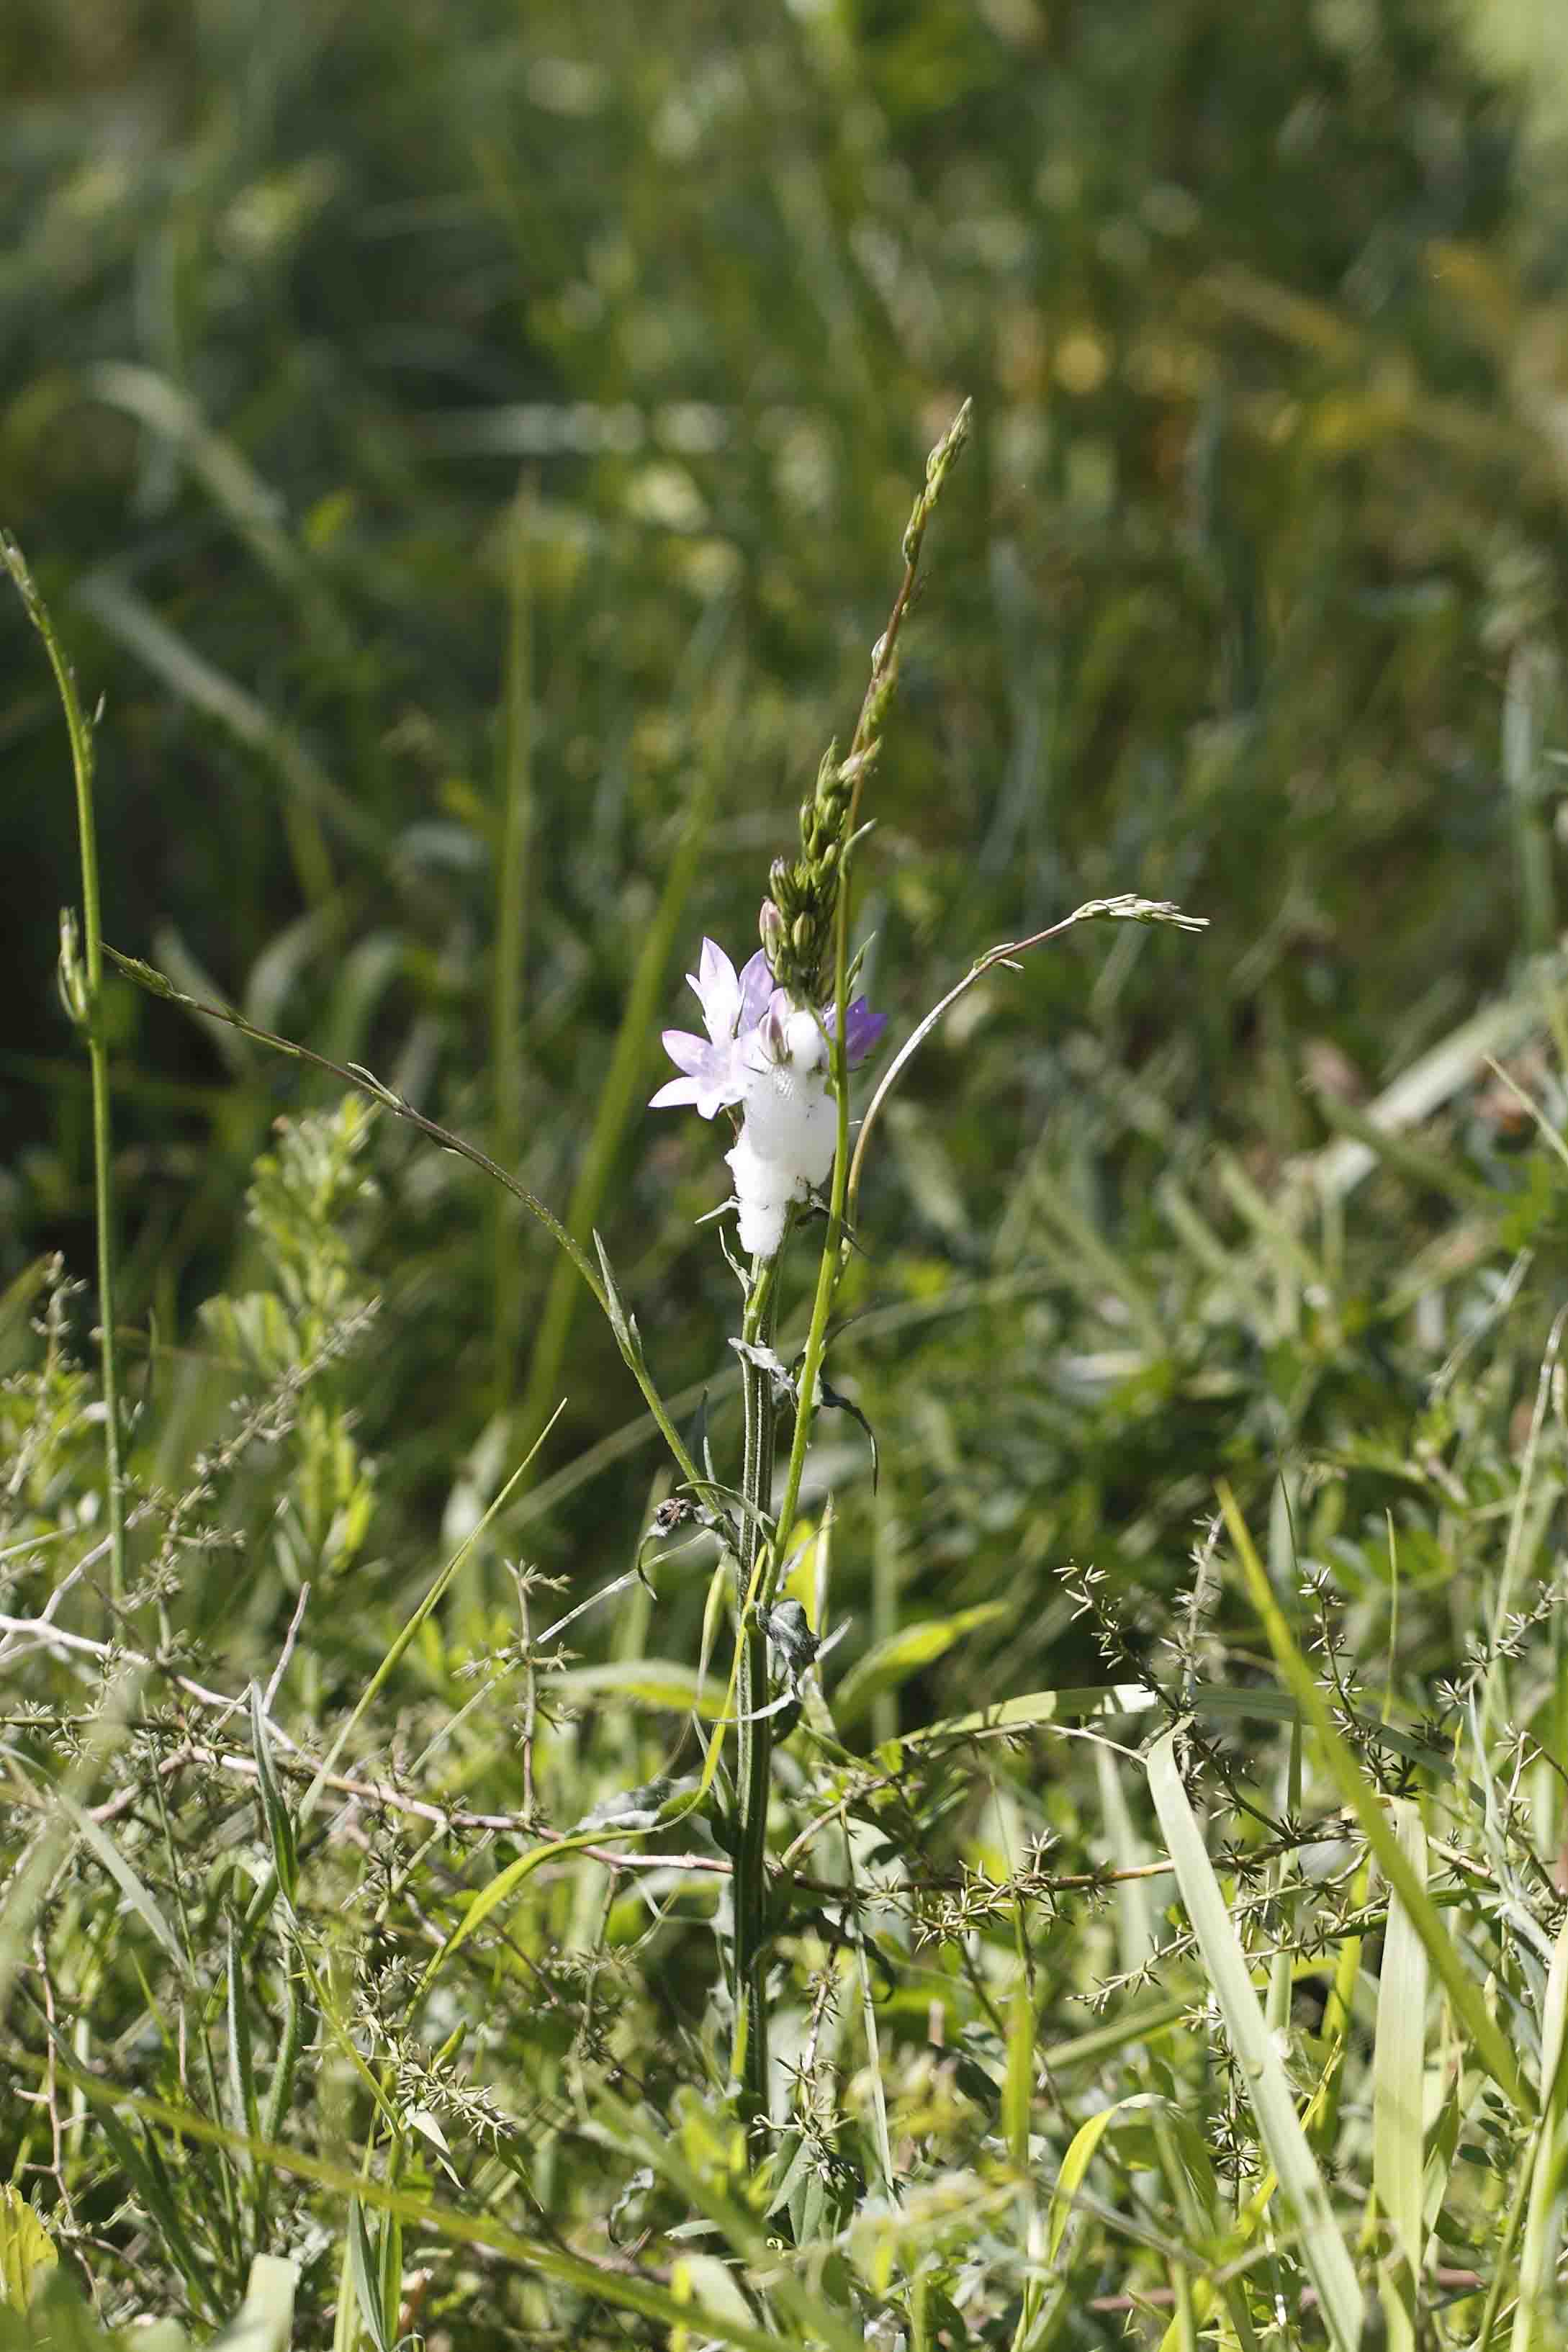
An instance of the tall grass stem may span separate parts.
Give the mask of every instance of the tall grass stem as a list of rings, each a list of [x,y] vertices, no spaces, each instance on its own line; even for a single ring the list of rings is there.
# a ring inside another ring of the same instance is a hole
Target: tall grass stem
[[[509,629],[503,676],[498,785],[496,932],[493,953],[490,1045],[497,1159],[503,1167],[516,1167],[521,1155],[523,1066],[522,980],[526,961],[529,850],[532,828],[534,715],[532,600],[528,558],[530,500],[526,486],[521,487],[509,514],[508,550]],[[498,1192],[491,1199],[494,1264],[495,1404],[501,1411],[510,1401],[521,1318],[522,1255],[518,1245],[518,1215],[515,1202]]]
[[[116,1326],[111,1109],[109,1058],[103,1023],[103,940],[93,791],[95,765],[92,729],[82,711],[74,675],[20,548],[8,534],[0,533],[0,554],[43,641],[55,675],[69,740],[75,782],[82,890],[81,938],[86,968],[78,960],[74,917],[62,915],[60,986],[68,1010],[86,1037],[90,1068],[98,1274],[111,1597],[117,1604],[123,1598],[126,1580],[125,1512],[121,1445],[120,1359]]]

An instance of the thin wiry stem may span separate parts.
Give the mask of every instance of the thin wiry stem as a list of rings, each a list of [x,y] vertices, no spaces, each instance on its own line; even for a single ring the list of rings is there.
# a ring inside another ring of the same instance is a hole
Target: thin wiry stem
[[[75,916],[61,914],[60,984],[67,1009],[87,1039],[91,1077],[94,1179],[111,1597],[121,1601],[126,1583],[125,1511],[121,1453],[121,1391],[116,1316],[110,1065],[102,1019],[103,941],[93,792],[94,753],[92,731],[81,708],[73,673],[20,549],[9,534],[0,533],[0,554],[43,641],[55,675],[69,740],[75,781],[82,887],[82,936],[86,969],[79,958]]]
[[[497,798],[499,830],[496,924],[492,980],[490,1058],[494,1090],[496,1153],[502,1165],[515,1165],[521,1158],[523,1066],[522,977],[526,958],[529,856],[533,816],[532,763],[534,741],[532,593],[528,548],[530,491],[521,485],[508,518],[509,632],[504,672]],[[498,1195],[492,1195],[495,1401],[499,1411],[509,1402],[514,1376],[518,1334],[522,1321],[521,1262],[515,1237],[515,1210]]]

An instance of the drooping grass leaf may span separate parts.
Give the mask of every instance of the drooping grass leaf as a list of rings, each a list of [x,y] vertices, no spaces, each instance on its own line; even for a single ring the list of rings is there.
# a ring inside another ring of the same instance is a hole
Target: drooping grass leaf
[[[363,2201],[356,2197],[350,2204],[347,2224],[349,2270],[358,2311],[376,2352],[392,2352],[392,2339],[388,2333],[383,2305],[379,2256],[370,2231]]]
[[[256,1761],[265,1829],[279,1888],[288,1907],[294,1908],[298,1892],[297,1843],[292,1818],[283,1798],[274,1765],[259,1688],[253,1682],[249,1694],[253,1754]]]
[[[117,1885],[132,1910],[142,1920],[182,1977],[189,1982],[191,1972],[183,1946],[161,1906],[110,1832],[64,1790],[56,1790],[56,1801],[79,1837]]]
[[[1319,1738],[1326,1763],[1343,1800],[1354,1812],[1385,1877],[1396,1892],[1482,2063],[1516,2109],[1527,2115],[1534,2104],[1507,2042],[1485,2006],[1481,1992],[1402,1849],[1388,1819],[1382,1795],[1367,1784],[1349,1748],[1335,1727],[1326,1702],[1292,1637],[1233,1496],[1222,1486],[1220,1495],[1226,1523],[1281,1674]]]
[[[1376,2031],[1373,2059],[1373,2182],[1380,2208],[1388,2220],[1394,2237],[1394,2261],[1382,2284],[1390,2352],[1414,2352],[1416,2337],[1416,2301],[1422,2258],[1424,2170],[1423,2111],[1428,1970],[1426,1948],[1396,1890],[1391,1894],[1379,1982]],[[1424,1890],[1426,1877],[1426,1841],[1418,1807],[1406,1801],[1394,1807],[1395,1832],[1414,1874]]]
[[[1542,2077],[1546,2095],[1535,2144],[1522,2246],[1510,2352],[1533,2352],[1550,2318],[1563,2225],[1562,2189],[1568,2152],[1568,1926],[1565,1922],[1556,1939],[1543,2000],[1542,2021]]]
[[[1302,2260],[1315,2285],[1335,2352],[1357,2352],[1363,2311],[1363,2294],[1343,2238],[1335,2222],[1325,2186],[1296,2113],[1294,2095],[1265,2020],[1250,1973],[1175,1764],[1173,1729],[1158,1739],[1147,1760],[1151,1790],[1190,1920],[1258,2129],[1279,2179],[1279,2193],[1299,2232]]]

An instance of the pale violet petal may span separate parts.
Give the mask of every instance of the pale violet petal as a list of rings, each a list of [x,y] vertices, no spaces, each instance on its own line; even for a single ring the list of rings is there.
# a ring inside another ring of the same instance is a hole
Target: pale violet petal
[[[711,1118],[720,1108],[741,1102],[745,1091],[744,1076],[738,1065],[731,1061],[721,1062],[716,1053],[708,1069],[698,1076],[697,1108],[702,1117]]]
[[[847,1008],[846,1027],[846,1057],[849,1067],[858,1066],[878,1044],[888,1024],[888,1016],[870,1013],[865,996],[853,999]],[[836,1006],[830,1005],[824,1010],[824,1024],[830,1038],[836,1032]]]
[[[701,1004],[707,1033],[715,1045],[726,1044],[735,1034],[741,1002],[740,983],[731,959],[714,941],[705,937],[702,944],[698,976],[687,975]]]
[[[663,1032],[661,1041],[666,1052],[679,1069],[689,1076],[694,1075],[705,1066],[714,1050],[710,1043],[689,1033],[670,1029]]]
[[[739,1005],[738,1030],[742,1034],[756,1024],[763,1016],[773,991],[773,976],[764,953],[760,948],[742,969],[738,982]]]
[[[654,1108],[695,1105],[699,1102],[698,1082],[693,1077],[682,1076],[667,1081],[649,1099],[648,1108]]]

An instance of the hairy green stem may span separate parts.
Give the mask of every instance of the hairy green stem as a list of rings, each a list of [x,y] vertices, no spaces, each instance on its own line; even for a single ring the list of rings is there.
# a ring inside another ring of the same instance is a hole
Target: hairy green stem
[[[772,1541],[763,1539],[760,1515],[772,1496],[776,1405],[770,1375],[743,1357],[745,1517],[737,1575],[740,1623],[738,1829],[733,1883],[735,2017],[731,2073],[747,2130],[767,2114],[768,2056],[765,1994],[766,1830],[773,1721],[753,1719],[767,1702],[767,1619],[784,1570],[797,1509],[833,1297],[844,1263],[845,1206],[849,1167],[847,1022],[849,915],[847,873],[863,782],[876,751],[894,683],[899,637],[915,593],[925,529],[949,467],[964,442],[969,409],[967,401],[928,461],[926,482],[903,538],[904,573],[886,627],[873,653],[871,672],[844,770],[854,777],[838,869],[835,925],[835,1023],[831,1064],[838,1118],[828,1224],[821,1255],[805,1352],[796,1389],[795,1416],[784,1496]],[[754,1346],[770,1344],[775,1309],[776,1258],[754,1265],[743,1335]]]
[[[767,1640],[763,1620],[762,1591],[772,1580],[763,1518],[772,1496],[777,1408],[771,1375],[748,1357],[742,1357],[743,1454],[742,1486],[744,1507],[735,1579],[739,1655],[737,1683],[737,1831],[732,1886],[734,2018],[731,2048],[731,2081],[752,2153],[753,2128],[767,2120],[769,2081],[768,2023],[766,2002],[766,1837],[773,1732],[772,1718],[757,1719],[768,1701]],[[770,1348],[775,1328],[779,1255],[755,1262],[742,1324],[742,1338],[752,1347]]]
[[[82,711],[73,673],[18,545],[5,534],[0,534],[0,553],[49,655],[67,725],[75,778],[82,889],[82,938],[85,948],[85,971],[78,958],[74,916],[62,916],[60,980],[67,1008],[86,1036],[90,1066],[99,1295],[111,1596],[118,1602],[125,1591],[125,1516],[121,1441],[121,1387],[116,1318],[110,1072],[102,1016],[103,941],[93,794],[94,752],[91,729]]]

